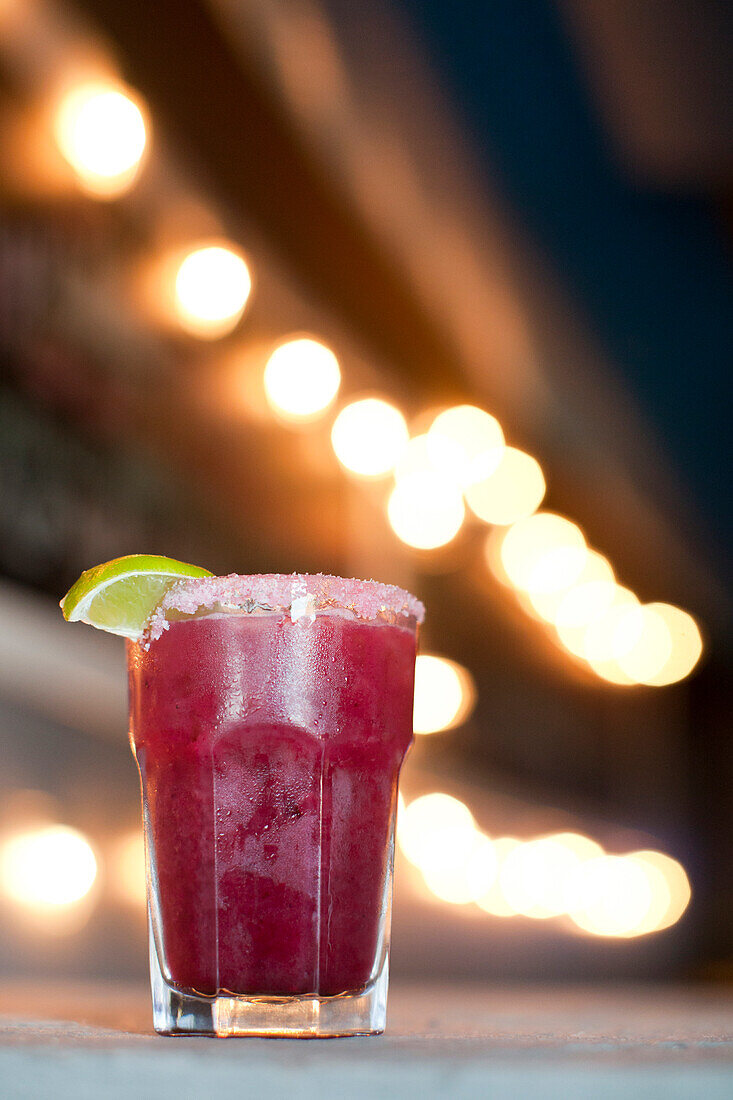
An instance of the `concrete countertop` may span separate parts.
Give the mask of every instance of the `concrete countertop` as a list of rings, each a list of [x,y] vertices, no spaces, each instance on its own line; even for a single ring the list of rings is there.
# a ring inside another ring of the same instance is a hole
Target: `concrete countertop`
[[[649,1100],[729,1099],[733,1094],[733,990],[700,987],[606,988],[396,986],[391,990],[388,1029],[383,1037],[319,1041],[298,1040],[163,1038],[151,1033],[149,997],[145,988],[97,985],[56,985],[47,989],[6,983],[0,994],[0,1098],[141,1098],[234,1096],[238,1097],[339,1098],[405,1097],[410,1098],[538,1097],[542,1100],[615,1100],[622,1095]]]

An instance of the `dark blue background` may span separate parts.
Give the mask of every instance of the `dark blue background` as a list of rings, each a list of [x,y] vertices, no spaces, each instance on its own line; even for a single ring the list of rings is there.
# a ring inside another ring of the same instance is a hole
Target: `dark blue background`
[[[664,193],[631,178],[615,156],[580,66],[578,52],[551,0],[452,0],[399,0],[434,64],[492,178],[583,313],[585,321],[636,396],[678,472],[695,496],[706,523],[723,545],[733,518],[730,488],[731,393],[729,371],[733,332],[729,228],[713,199],[700,194]]]

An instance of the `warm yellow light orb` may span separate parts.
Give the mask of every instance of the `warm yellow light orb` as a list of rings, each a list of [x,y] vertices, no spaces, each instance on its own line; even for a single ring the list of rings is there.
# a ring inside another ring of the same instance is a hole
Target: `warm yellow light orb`
[[[475,702],[475,687],[470,673],[458,663],[436,655],[419,654],[416,661],[413,728],[416,734],[430,734],[450,729],[460,725],[468,716]]]
[[[277,347],[268,360],[264,374],[264,384],[267,400],[275,412],[285,419],[295,421],[307,421],[322,415],[329,407],[337,395],[341,380],[341,374],[337,358],[331,349],[311,338],[303,337],[289,340]]]
[[[675,924],[685,912],[691,899],[691,889],[688,877],[683,867],[678,861],[664,853],[654,850],[642,850],[632,853],[628,857],[645,866],[653,869],[661,875],[667,887],[668,897],[666,909],[657,912],[653,926],[648,931],[657,931]]]
[[[501,875],[502,869],[507,859],[521,844],[520,840],[510,837],[499,837],[492,840],[497,867],[495,878],[489,889],[476,899],[476,903],[484,912],[497,917],[509,917],[517,915],[517,910],[509,903],[502,889]]]
[[[650,902],[647,912],[639,922],[622,934],[629,938],[644,935],[660,930],[665,924],[665,918],[670,909],[672,901],[671,890],[661,869],[653,863],[638,857],[636,852],[625,854],[624,858],[639,865],[648,881],[650,893]]]
[[[454,859],[456,849],[463,849],[477,830],[473,816],[467,806],[458,799],[441,792],[434,792],[419,797],[408,803],[400,815],[397,834],[400,849],[409,861],[421,869],[428,867],[449,866]]]
[[[395,480],[399,482],[417,474],[430,474],[437,475],[449,482],[460,492],[460,485],[455,477],[451,459],[451,450],[450,445],[439,439],[428,445],[428,434],[422,433],[409,439],[400,454],[394,469]]]
[[[35,909],[64,908],[80,901],[92,890],[97,874],[97,862],[91,845],[81,833],[69,827],[54,825],[15,835],[6,840],[0,853],[0,881],[5,894],[16,902]]]
[[[130,93],[107,83],[98,82],[80,85],[68,92],[58,104],[54,121],[54,135],[60,151],[73,170],[83,190],[96,197],[112,198],[121,194],[131,186],[137,174],[146,144],[146,125],[141,109]]]
[[[628,608],[617,624],[614,634],[615,654],[619,668],[635,682],[644,683],[661,672],[672,653],[672,639],[665,620],[647,604]]]
[[[403,542],[412,547],[425,550],[435,549],[452,541],[458,533],[464,520],[465,510],[461,494],[453,483],[437,474],[426,472],[416,473],[398,481],[389,498],[387,509],[388,519],[395,533]]]
[[[424,856],[421,868],[425,883],[435,896],[451,904],[469,904],[486,895],[495,880],[497,868],[497,859],[491,840],[478,831],[464,834],[455,846],[450,860],[433,860]]]
[[[556,612],[555,625],[561,637],[563,629],[575,630],[585,627],[605,613],[610,607],[614,599],[616,585],[612,579],[581,582],[575,585],[565,594]]]
[[[584,626],[598,616],[589,612],[595,611],[598,602],[606,602],[603,598],[604,590],[606,596],[612,595],[615,583],[613,570],[608,560],[599,552],[589,549],[582,570],[575,580],[567,586],[550,592],[536,591],[528,593],[528,599],[533,613],[548,623],[557,624],[561,606],[572,595],[569,606],[574,608],[574,617],[584,617],[581,608],[590,604]],[[586,584],[596,583],[612,585],[610,593],[602,588],[592,589],[579,597],[572,594]]]
[[[488,477],[498,468],[504,449],[504,435],[498,420],[483,410],[473,405],[460,405],[445,410],[436,417],[427,434],[428,449],[432,452],[434,464],[448,473],[463,489]]]
[[[478,518],[492,525],[507,526],[534,513],[540,505],[544,497],[546,488],[545,481],[540,465],[532,456],[514,447],[505,447],[497,467],[491,475],[468,486],[465,491],[467,504]]]
[[[351,403],[340,411],[333,424],[331,438],[334,451],[340,463],[349,471],[363,477],[379,477],[388,474],[394,467],[407,444],[409,436],[406,422],[400,411],[386,401],[375,398],[365,398]]]
[[[586,563],[588,550],[580,527],[563,517],[549,512],[539,512],[517,522],[508,529],[502,541],[501,556],[504,569],[516,588],[532,593],[549,593],[568,588],[579,577]]]
[[[582,654],[589,661],[615,661],[618,655],[617,648],[622,639],[617,639],[617,628],[623,621],[630,607],[638,606],[638,598],[627,588],[617,584],[611,606],[588,626],[585,632]],[[633,643],[632,639],[629,646]]]
[[[665,622],[671,639],[671,651],[667,660],[657,672],[645,678],[645,683],[654,686],[663,686],[680,681],[690,674],[698,662],[703,650],[703,642],[699,628],[693,617],[678,607],[664,603],[651,603],[647,607]]]
[[[142,829],[135,829],[119,838],[114,848],[112,856],[113,886],[119,897],[127,903],[137,907],[144,906],[146,899],[146,873],[144,840]]]
[[[513,589],[513,584],[504,567],[501,554],[503,541],[506,533],[505,529],[496,526],[488,533],[484,545],[484,555],[487,566],[494,577],[502,586]]]
[[[621,856],[602,856],[588,862],[582,869],[573,906],[570,910],[570,917],[578,927],[593,934],[601,936],[623,937],[635,934],[635,929],[643,927],[654,901],[653,889],[649,877],[638,861]]]
[[[230,246],[208,245],[189,252],[179,265],[175,280],[175,308],[180,325],[190,334],[207,339],[215,339],[227,334],[235,327],[241,316],[251,291],[251,278],[245,259]]]
[[[573,834],[555,834],[522,844],[507,857],[500,872],[501,887],[507,903],[518,913],[537,919],[544,919],[557,916],[566,911],[568,894],[572,882],[580,867],[590,858],[601,854],[603,849],[587,838],[580,838]]]

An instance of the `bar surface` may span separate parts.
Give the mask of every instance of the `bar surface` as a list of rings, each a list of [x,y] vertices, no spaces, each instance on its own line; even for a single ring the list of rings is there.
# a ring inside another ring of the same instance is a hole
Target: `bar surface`
[[[4,1097],[121,1097],[173,1094],[189,1097],[209,1095],[228,1088],[234,1096],[285,1095],[309,1100],[333,1094],[359,1100],[376,1095],[468,1098],[480,1095],[513,1096],[541,1095],[544,1100],[616,1099],[622,1093],[666,1100],[697,1095],[715,1099],[733,1096],[733,990],[701,987],[576,988],[395,985],[390,993],[387,1033],[379,1038],[320,1041],[240,1039],[165,1039],[151,1033],[149,994],[144,987],[61,984],[44,990],[34,985],[8,984],[0,994],[0,1094]]]

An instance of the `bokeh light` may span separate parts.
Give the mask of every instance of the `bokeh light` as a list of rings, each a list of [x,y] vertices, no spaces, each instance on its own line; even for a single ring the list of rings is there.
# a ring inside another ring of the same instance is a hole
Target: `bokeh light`
[[[211,244],[191,250],[180,263],[175,279],[175,306],[177,318],[185,331],[200,338],[217,339],[232,331],[240,319],[251,291],[251,276],[245,260],[240,253],[227,244]]]
[[[489,477],[498,467],[504,450],[504,436],[501,426],[495,418],[480,408],[470,405],[460,405],[444,410],[434,420],[427,434],[428,449],[433,456],[434,465],[445,470],[464,489],[473,484]]]
[[[496,874],[493,882],[483,894],[476,898],[476,903],[484,912],[497,917],[512,917],[517,915],[517,911],[508,901],[502,888],[501,879],[502,871],[506,861],[522,842],[512,837],[499,837],[492,840],[496,864]]]
[[[407,804],[399,819],[397,835],[401,851],[412,864],[421,869],[449,865],[455,857],[455,851],[466,846],[476,831],[474,818],[467,806],[459,800],[445,793],[433,792],[419,797]]]
[[[144,907],[146,899],[146,876],[144,839],[142,829],[137,828],[121,836],[114,847],[111,860],[112,884],[116,893],[124,902],[135,907]]]
[[[665,620],[648,605],[630,606],[617,623],[614,634],[614,642],[615,654],[619,668],[636,683],[643,683],[659,674],[672,653],[672,639]]]
[[[670,604],[655,602],[646,606],[665,622],[670,636],[671,650],[668,659],[657,672],[645,678],[645,683],[654,686],[663,686],[680,681],[690,674],[698,662],[703,651],[703,643],[699,627],[692,616],[683,610]]]
[[[450,861],[439,858],[424,858],[420,866],[425,883],[435,896],[451,904],[469,904],[486,895],[496,878],[497,858],[490,838],[475,830],[461,835],[455,846]]]
[[[480,830],[470,809],[460,799],[435,791],[400,807],[397,828],[399,849],[421,873],[426,886],[436,897],[451,904],[474,904],[486,914],[504,918],[522,916],[535,919],[570,918],[570,926],[598,936],[621,938],[637,937],[669,927],[679,920],[690,902],[691,888],[683,866],[672,857],[651,849],[609,856],[598,842],[578,832],[560,831],[522,841],[510,836],[489,837]]]
[[[677,860],[659,851],[646,849],[631,853],[629,857],[646,868],[652,868],[662,876],[667,887],[668,897],[666,909],[658,915],[651,931],[658,931],[675,924],[685,912],[690,902],[692,892],[688,877],[683,867]]]
[[[495,527],[488,533],[484,545],[484,553],[486,564],[496,580],[505,587],[513,589],[513,584],[504,567],[501,552],[506,530],[500,527]]]
[[[638,598],[627,588],[617,585],[615,589],[612,603],[605,612],[589,624],[584,634],[582,653],[586,660],[593,662],[615,661],[619,655],[618,648],[624,638],[617,638],[617,630],[630,607],[638,606]],[[633,642],[633,636],[629,641],[629,647]]]
[[[349,471],[363,477],[377,477],[386,475],[392,470],[406,446],[409,438],[407,425],[401,412],[386,401],[376,398],[365,398],[352,402],[340,411],[333,424],[331,438],[334,451],[340,463]]]
[[[586,563],[588,550],[580,527],[563,517],[549,512],[538,512],[512,525],[505,533],[501,548],[501,556],[504,569],[515,587],[530,593],[548,593],[566,589],[578,579]]]
[[[67,92],[58,104],[54,120],[54,137],[61,153],[73,170],[82,189],[94,197],[109,199],[119,196],[131,187],[138,172],[146,144],[146,125],[141,108],[131,93],[108,83],[95,82],[80,85]]]
[[[454,728],[466,720],[474,705],[476,695],[474,681],[467,669],[453,661],[433,654],[419,654],[416,661],[413,729],[416,734],[430,734]]]
[[[332,350],[317,340],[307,337],[298,337],[283,342],[272,353],[265,367],[264,384],[267,400],[273,410],[284,419],[294,421],[307,421],[320,416],[328,409],[337,395],[341,380],[341,373],[338,361]]]
[[[80,901],[91,891],[97,876],[97,862],[93,849],[82,833],[69,827],[58,825],[51,825],[9,837],[4,843],[0,855],[0,879],[4,893],[15,902],[36,909],[64,908]]]
[[[541,505],[546,489],[545,480],[539,463],[530,455],[514,447],[505,447],[498,465],[492,474],[469,485],[465,491],[466,501],[475,515],[484,522],[494,525],[507,526],[533,514]]]
[[[459,492],[461,487],[456,477],[451,460],[452,452],[451,446],[439,437],[429,445],[427,433],[423,433],[410,438],[402,449],[394,469],[395,481],[400,482],[418,474],[427,474],[438,475],[450,483]]]
[[[565,620],[565,627],[570,630],[575,628],[569,624],[574,620],[578,621],[580,626],[585,626],[601,613],[598,609],[599,603],[604,605],[600,610],[605,610],[612,600],[615,582],[613,570],[608,559],[595,550],[588,549],[582,570],[571,584],[550,592],[534,591],[527,594],[526,599],[532,614],[549,623],[556,624],[561,621],[560,608],[569,599]],[[600,586],[575,595],[576,591],[592,584]],[[603,585],[610,585],[610,589],[605,589]]]
[[[536,839],[517,846],[503,862],[500,874],[500,887],[507,904],[517,913],[537,919],[544,919],[558,916],[566,911],[569,887],[579,868],[590,858],[602,855],[602,849],[591,840],[573,834],[557,834]]]
[[[431,550],[447,544],[453,540],[461,528],[465,515],[465,510],[461,493],[451,481],[437,474],[425,470],[398,481],[389,498],[387,508],[388,519],[395,533],[401,541],[416,549]]]
[[[650,899],[648,908],[643,918],[623,935],[629,938],[645,935],[659,930],[663,927],[666,915],[670,911],[671,901],[671,889],[662,870],[652,862],[639,857],[636,851],[625,855],[625,859],[639,865],[647,879],[650,891]]]
[[[653,884],[642,865],[631,857],[605,855],[592,860],[585,864],[577,878],[574,897],[569,908],[570,917],[575,924],[585,931],[601,936],[622,937],[636,934],[636,929],[644,928],[647,917],[654,903]]]
[[[557,609],[554,622],[557,630],[561,633],[563,629],[576,630],[587,626],[597,619],[609,609],[614,600],[616,585],[612,575],[607,579],[589,580],[576,583],[563,597]]]
[[[588,663],[591,670],[600,678],[610,683],[620,686],[632,686],[636,684],[636,681],[627,675],[620,667],[617,661],[612,658],[589,658]]]

